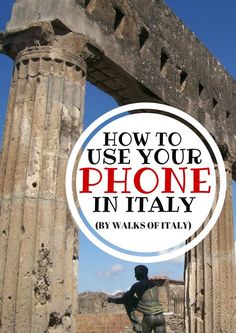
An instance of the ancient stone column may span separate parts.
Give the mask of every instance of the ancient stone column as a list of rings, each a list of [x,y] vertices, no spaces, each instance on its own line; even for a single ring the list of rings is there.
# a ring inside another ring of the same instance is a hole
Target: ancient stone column
[[[194,248],[186,254],[185,261],[185,321],[186,333],[236,333],[235,318],[235,291],[236,287],[235,272],[235,261],[233,223],[232,192],[232,178],[231,167],[226,164],[227,184],[227,191],[224,206],[220,216],[216,224],[206,238]]]
[[[76,332],[74,318],[77,301],[77,229],[73,222],[68,209],[65,192],[65,176],[67,163],[72,147],[80,134],[82,125],[85,78],[85,65],[79,56],[72,54],[66,49],[47,46],[25,48],[16,57],[5,129],[1,162],[0,181],[1,200],[0,221],[0,333],[55,332]]]

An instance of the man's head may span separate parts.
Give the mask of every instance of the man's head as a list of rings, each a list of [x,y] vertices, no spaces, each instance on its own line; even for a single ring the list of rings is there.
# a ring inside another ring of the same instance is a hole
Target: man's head
[[[142,280],[143,278],[147,278],[148,274],[148,268],[146,266],[142,265],[137,265],[139,266],[136,266],[134,270],[135,270],[135,278],[138,280]]]

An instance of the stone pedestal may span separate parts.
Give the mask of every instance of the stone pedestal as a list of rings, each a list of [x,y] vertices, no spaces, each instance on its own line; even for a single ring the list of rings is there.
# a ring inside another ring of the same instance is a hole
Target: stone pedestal
[[[0,333],[53,332],[76,332],[73,317],[76,311],[77,297],[77,260],[78,256],[77,241],[78,232],[72,220],[67,205],[65,193],[65,175],[68,158],[74,144],[81,132],[85,83],[85,64],[80,58],[62,49],[46,46],[39,46],[26,49],[17,55],[12,83],[5,131],[0,169],[0,194],[1,198],[0,225]]]
[[[232,194],[232,179],[231,168],[226,167],[227,179],[227,191],[224,206],[220,216],[217,222],[207,237],[198,245],[186,254],[185,261],[185,319],[186,333],[236,333],[236,328],[234,320],[235,312],[235,291],[236,287],[235,272],[235,261],[233,223]]]

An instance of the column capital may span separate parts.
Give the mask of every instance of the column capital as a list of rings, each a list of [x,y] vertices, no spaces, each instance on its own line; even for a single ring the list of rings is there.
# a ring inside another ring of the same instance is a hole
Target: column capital
[[[21,63],[26,64],[29,60],[33,63],[40,62],[41,66],[37,69],[43,76],[46,72],[48,76],[51,73],[55,75],[57,71],[59,75],[62,69],[59,65],[63,63],[68,67],[74,67],[78,71],[82,71],[83,75],[86,75],[86,64],[82,58],[78,55],[72,53],[66,49],[64,49],[52,46],[47,45],[45,46],[36,46],[28,47],[18,53],[15,60],[16,66],[20,66]],[[25,76],[29,75],[29,69],[20,74]],[[52,66],[52,62],[57,63],[59,66]]]
[[[46,46],[51,48],[50,52],[53,54],[52,48],[57,50],[57,56],[64,56],[73,58],[79,57],[84,60],[84,68],[86,67],[85,62],[95,62],[99,61],[103,53],[100,49],[90,44],[86,36],[79,34],[73,32],[58,20],[51,22],[38,22],[29,26],[25,29],[20,31],[16,31],[9,33],[0,33],[0,53],[4,53],[11,57],[14,60],[18,58],[22,51],[27,53],[27,50],[32,50],[32,48],[39,48],[46,51]]]
[[[217,143],[223,159],[225,165],[225,169],[228,174],[232,174],[232,179],[236,181],[236,157],[235,155],[231,155],[229,151],[228,146],[227,144],[221,144]]]
[[[234,159],[231,158],[227,160],[224,160],[225,169],[226,173],[228,175],[228,179],[230,183],[232,180],[236,181],[236,163]]]
[[[236,163],[235,161],[232,165],[232,177],[235,182],[236,180]]]

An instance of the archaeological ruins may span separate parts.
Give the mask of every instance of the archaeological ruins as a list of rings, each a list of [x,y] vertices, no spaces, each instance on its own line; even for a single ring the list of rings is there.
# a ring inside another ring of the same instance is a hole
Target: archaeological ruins
[[[133,331],[126,313],[124,306],[110,303],[107,302],[107,294],[99,292],[87,292],[78,295],[78,313],[77,320],[78,324],[77,333],[94,333],[94,322],[96,322],[96,329],[98,333],[132,333]],[[184,281],[172,280],[166,278],[152,277],[159,288],[159,292],[160,300],[165,310],[166,329],[167,333],[182,333],[184,328]]]
[[[236,178],[236,83],[221,65],[161,0],[149,1],[148,7],[145,0],[16,0],[5,32],[0,34],[0,50],[15,61],[3,141],[0,169],[1,208],[0,213],[0,333],[23,333],[76,332],[77,311],[78,247],[77,230],[69,212],[66,200],[64,181],[69,154],[83,127],[83,118],[85,85],[86,79],[114,97],[120,105],[139,101],[160,102],[180,108],[200,121],[215,138],[224,159],[227,176],[227,194],[223,210],[217,223],[209,235],[185,256],[185,333],[233,333],[236,326],[235,301],[236,286],[233,229],[233,217],[231,184]]]

